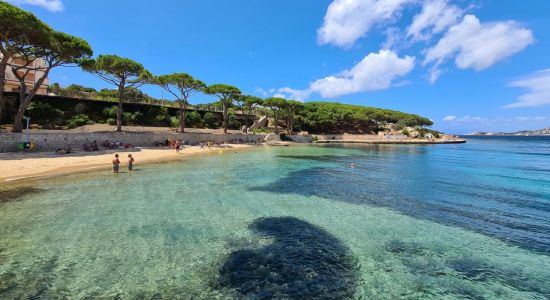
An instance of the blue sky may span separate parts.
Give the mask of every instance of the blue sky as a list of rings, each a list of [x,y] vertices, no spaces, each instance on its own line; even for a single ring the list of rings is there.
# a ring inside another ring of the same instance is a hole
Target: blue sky
[[[32,12],[55,29],[84,38],[92,45],[95,54],[115,54],[132,58],[157,75],[175,72],[187,72],[209,84],[225,83],[237,86],[245,93],[266,96],[278,95],[305,101],[334,101],[393,109],[420,114],[435,121],[433,128],[453,133],[467,133],[475,131],[512,131],[524,129],[541,129],[550,125],[550,1],[538,0],[321,0],[200,0],[123,1],[35,0],[9,0]],[[99,88],[110,87],[106,83],[76,68],[57,68],[52,73],[49,81],[67,85],[74,83]],[[157,87],[147,86],[142,90],[156,97],[169,97]],[[198,94],[191,103],[212,102],[212,98]]]

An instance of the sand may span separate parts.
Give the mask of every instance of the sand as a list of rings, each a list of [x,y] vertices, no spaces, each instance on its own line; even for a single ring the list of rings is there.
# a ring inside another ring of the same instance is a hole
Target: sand
[[[50,153],[0,153],[0,182],[13,182],[20,181],[24,179],[46,177],[71,173],[98,170],[110,170],[112,167],[111,161],[116,153],[120,154],[121,168],[125,168],[128,153],[131,153],[135,159],[135,166],[144,164],[181,159],[188,155],[198,155],[216,152],[222,153],[231,150],[243,149],[254,147],[258,147],[260,145],[235,144],[225,145],[215,146],[210,149],[202,149],[198,146],[186,146],[178,155],[174,149],[164,148],[141,148],[110,150],[106,150],[95,152],[80,152],[63,155],[58,155]]]

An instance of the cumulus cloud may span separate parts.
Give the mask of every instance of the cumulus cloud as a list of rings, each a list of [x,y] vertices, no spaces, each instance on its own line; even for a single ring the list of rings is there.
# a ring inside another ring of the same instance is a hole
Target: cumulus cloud
[[[442,32],[451,26],[456,25],[463,14],[463,10],[453,5],[449,4],[447,0],[427,0],[423,3],[421,12],[415,16],[413,22],[407,29],[407,37],[410,37],[416,41],[428,40],[435,34]]]
[[[293,89],[288,87],[283,88],[274,89],[276,93],[272,96],[277,97],[278,97],[300,101],[303,101],[307,99],[311,93],[312,92],[308,89],[304,90]]]
[[[532,32],[528,29],[520,27],[517,23],[512,21],[491,23],[480,23],[479,19],[473,15],[466,15],[460,23],[451,27],[437,44],[427,50],[424,64],[435,63],[434,71],[438,71],[437,67],[448,59],[453,58],[457,67],[461,69],[472,69],[479,71],[486,69],[503,59],[519,52],[534,42]],[[438,79],[436,75],[434,79]]]
[[[335,76],[330,76],[314,81],[310,86],[310,92],[319,92],[323,98],[331,98],[358,92],[381,90],[389,88],[393,80],[408,73],[414,68],[415,62],[415,57],[407,56],[401,58],[394,52],[390,50],[381,50],[376,53],[371,53],[364,57],[363,60],[350,69],[346,70]]]
[[[394,52],[390,50],[383,49],[378,52],[371,53],[366,56],[358,63],[350,69],[341,72],[335,75],[326,77],[316,80],[310,84],[308,88],[300,90],[287,87],[267,90],[257,89],[258,93],[265,97],[272,96],[303,101],[307,99],[313,93],[318,93],[324,98],[331,98],[359,92],[373,91],[386,89],[392,86],[399,86],[408,84],[408,81],[398,82],[394,84],[394,80],[409,73],[415,67],[415,57],[408,56],[400,57]]]
[[[331,44],[342,47],[350,47],[360,38],[366,35],[373,26],[379,23],[390,21],[401,12],[405,4],[416,2],[413,0],[334,0],[329,6],[325,15],[323,25],[317,30],[319,44]]]
[[[545,69],[533,73],[525,78],[511,82],[510,86],[526,89],[528,92],[518,97],[518,101],[504,106],[504,108],[515,108],[536,107],[550,104],[550,69]]]
[[[24,4],[32,5],[41,7],[53,12],[60,12],[64,10],[64,6],[61,0],[7,0],[7,2],[10,2],[17,5]]]
[[[454,115],[448,115],[450,116],[445,116],[442,120],[446,122],[450,122],[455,120],[458,118]]]

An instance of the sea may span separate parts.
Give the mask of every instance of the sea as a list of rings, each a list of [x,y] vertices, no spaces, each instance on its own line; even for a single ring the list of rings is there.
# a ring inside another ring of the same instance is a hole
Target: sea
[[[550,299],[550,137],[468,137],[465,144],[429,145],[295,145],[287,147],[262,146],[239,151],[228,148],[199,155],[181,155],[179,160],[167,163],[139,165],[139,151],[135,152],[135,172],[115,174],[105,171],[76,174],[2,187],[0,193],[0,299],[310,299]]]

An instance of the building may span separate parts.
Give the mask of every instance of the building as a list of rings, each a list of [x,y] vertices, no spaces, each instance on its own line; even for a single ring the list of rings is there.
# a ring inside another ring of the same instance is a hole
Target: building
[[[6,70],[5,80],[5,85],[4,90],[8,92],[19,92],[21,84],[12,71],[11,67],[9,65]],[[25,76],[25,80],[27,87],[27,91],[33,88],[38,80],[45,72],[41,70],[32,70]],[[37,68],[45,67],[46,63],[44,59],[40,58],[34,60],[29,67],[34,69]],[[47,88],[49,83],[47,77],[38,90],[37,94],[43,95],[47,95]],[[26,60],[19,58],[14,58],[11,63],[18,65],[25,65]]]

